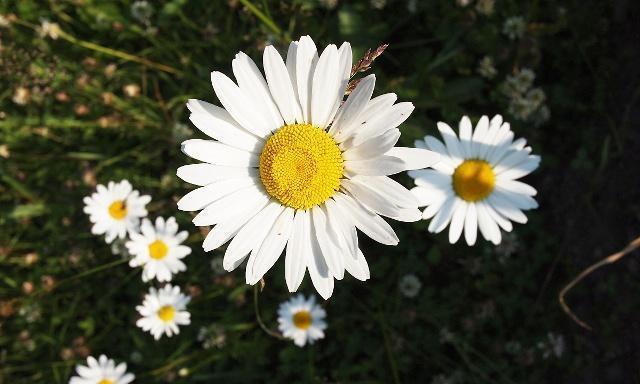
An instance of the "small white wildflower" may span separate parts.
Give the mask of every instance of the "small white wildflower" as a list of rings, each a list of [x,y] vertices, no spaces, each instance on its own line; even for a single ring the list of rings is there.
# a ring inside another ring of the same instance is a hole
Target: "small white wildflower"
[[[293,340],[295,345],[302,347],[307,343],[312,344],[317,340],[324,338],[324,330],[328,327],[325,320],[326,314],[324,309],[316,303],[315,296],[311,295],[307,300],[302,294],[298,294],[287,301],[282,303],[278,310],[278,317],[279,329],[283,336]]]
[[[9,19],[4,15],[0,14],[0,27],[5,28],[9,27],[11,23]]]
[[[22,105],[26,105],[30,100],[30,92],[28,88],[22,86],[18,86],[14,91],[13,95],[12,100],[15,104]]]
[[[537,347],[542,351],[544,360],[553,356],[559,359],[564,354],[565,348],[565,341],[563,336],[556,334],[552,332],[548,332],[546,340],[538,342]]]
[[[380,10],[384,8],[386,6],[387,2],[386,0],[370,0],[370,6],[374,8]]]
[[[481,14],[487,16],[488,16],[494,13],[495,0],[478,0],[475,7],[476,11]]]
[[[455,334],[448,329],[448,328],[445,327],[440,330],[439,336],[439,340],[441,344],[445,344],[453,342],[455,339]]]
[[[525,96],[532,105],[534,109],[538,109],[544,102],[546,99],[546,95],[542,89],[540,88],[533,88],[528,91]]]
[[[153,6],[149,2],[145,0],[140,0],[134,2],[131,6],[131,11],[132,17],[142,23],[147,24],[149,23],[150,19],[154,12]]]
[[[87,384],[91,383],[104,384],[127,384],[132,382],[135,377],[132,373],[126,373],[127,363],[121,363],[116,366],[114,359],[109,359],[104,355],[102,355],[97,359],[91,356],[87,357],[87,366],[79,365],[76,366],[76,371],[78,376],[75,376],[70,379],[69,384]]]
[[[321,6],[329,10],[330,10],[334,9],[337,5],[338,4],[338,0],[319,0]]]
[[[520,16],[514,16],[507,19],[504,23],[502,32],[512,40],[520,39],[524,34],[526,30],[526,24],[524,18]]]
[[[398,287],[400,291],[405,297],[412,298],[417,296],[421,289],[422,284],[418,277],[413,274],[407,274],[400,279]]]
[[[213,324],[208,327],[201,327],[198,333],[197,340],[201,342],[204,349],[221,348],[226,344],[226,335],[225,331],[223,327],[217,324]]]
[[[485,56],[480,60],[477,71],[483,78],[491,79],[495,77],[497,73],[492,57],[488,56]]]
[[[48,37],[55,40],[60,36],[61,29],[58,23],[53,23],[45,19],[41,19],[41,24],[38,28],[38,32],[39,36],[43,38]]]
[[[460,7],[464,7],[468,6],[471,2],[471,0],[456,0],[456,4]]]
[[[416,0],[408,0],[407,3],[407,11],[413,14],[415,14],[417,11],[418,1]]]

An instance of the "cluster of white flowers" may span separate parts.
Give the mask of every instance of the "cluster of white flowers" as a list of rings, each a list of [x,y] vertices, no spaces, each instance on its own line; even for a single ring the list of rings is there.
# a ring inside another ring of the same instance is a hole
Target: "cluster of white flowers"
[[[487,79],[492,79],[497,75],[497,71],[494,65],[493,57],[489,56],[484,56],[480,61],[478,65],[477,72],[483,77]]]
[[[509,39],[514,40],[519,39],[523,37],[527,27],[526,23],[524,18],[520,16],[513,16],[505,20],[502,31]]]
[[[535,79],[535,73],[530,69],[524,68],[513,75],[509,75],[501,86],[501,90],[509,100],[508,112],[516,118],[523,121],[533,121],[537,126],[548,120],[550,116],[550,112],[548,108],[545,104],[546,98],[546,94],[540,87],[532,87]]]

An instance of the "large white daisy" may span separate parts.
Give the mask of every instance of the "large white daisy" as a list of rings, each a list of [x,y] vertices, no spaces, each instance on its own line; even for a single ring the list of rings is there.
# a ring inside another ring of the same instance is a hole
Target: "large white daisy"
[[[91,356],[87,358],[87,365],[76,365],[76,371],[79,376],[75,376],[70,379],[69,384],[126,384],[131,383],[135,377],[132,373],[126,373],[127,363],[121,363],[116,366],[113,359],[108,359],[105,355],[101,355],[97,360]]]
[[[315,296],[311,295],[307,300],[304,295],[300,294],[281,304],[278,310],[278,316],[279,329],[285,337],[293,340],[296,345],[302,347],[308,342],[311,344],[316,340],[324,338],[324,330],[328,327],[325,321],[326,311],[315,302]]]
[[[475,244],[478,228],[485,239],[497,244],[501,243],[501,228],[508,232],[512,230],[512,222],[527,223],[527,218],[522,210],[537,208],[538,204],[533,198],[537,192],[533,187],[517,180],[535,170],[540,162],[540,157],[531,153],[531,147],[526,146],[526,140],[521,138],[514,141],[514,134],[499,114],[490,119],[486,116],[482,116],[474,131],[470,119],[464,116],[459,123],[459,138],[450,126],[440,121],[437,125],[445,143],[432,136],[426,136],[424,141],[419,140],[414,144],[418,147],[427,148],[440,154],[441,161],[431,166],[434,169],[410,171],[409,175],[415,179],[416,187],[411,190],[419,201],[421,206],[426,206],[422,216],[425,220],[433,217],[427,230],[434,233],[440,232],[449,225],[449,242],[456,243],[464,230],[466,242],[470,245]]]
[[[164,333],[169,337],[179,333],[179,325],[186,325],[190,324],[190,313],[185,309],[190,300],[189,296],[182,294],[179,287],[168,284],[157,290],[152,286],[147,294],[146,294],[142,304],[136,307],[137,310],[142,317],[137,321],[136,325],[142,329],[152,334],[157,341]]]
[[[227,271],[235,269],[249,256],[246,268],[246,283],[255,284],[272,267],[286,247],[285,278],[290,291],[297,291],[308,268],[312,282],[322,297],[331,297],[335,279],[343,279],[345,270],[362,281],[369,278],[369,268],[358,246],[356,227],[377,242],[395,246],[399,241],[393,230],[380,215],[403,221],[415,221],[421,219],[416,199],[407,189],[387,176],[406,170],[423,168],[437,161],[438,155],[425,149],[394,147],[400,135],[398,127],[414,109],[411,103],[396,103],[396,94],[385,94],[371,99],[375,81],[374,75],[364,77],[343,104],[343,96],[350,77],[352,55],[349,43],[327,46],[319,57],[312,38],[306,36],[290,44],[285,62],[273,46],[265,47],[263,59],[266,80],[254,62],[241,51],[231,64],[238,84],[217,70],[210,75],[214,90],[224,109],[199,100],[189,100],[190,119],[202,132],[216,140],[187,140],[182,145],[182,152],[204,163],[184,166],[178,169],[178,177],[201,187],[185,195],[178,203],[178,208],[185,211],[203,210],[192,220],[199,226],[215,225],[202,244],[206,252],[215,249],[230,240],[222,263]]]
[[[147,195],[140,196],[139,192],[133,189],[130,183],[126,179],[118,183],[111,181],[105,186],[101,184],[97,186],[97,191],[90,196],[84,197],[83,202],[85,203],[84,212],[88,214],[90,220],[93,224],[91,232],[96,235],[100,235],[105,234],[106,243],[110,243],[116,238],[124,239],[128,232],[137,230],[140,222],[140,218],[147,216],[146,204],[150,202],[151,197]]]
[[[188,231],[178,232],[178,226],[174,217],[171,217],[165,221],[162,217],[157,217],[155,223],[155,228],[147,218],[143,219],[140,229],[141,233],[134,232],[130,233],[130,240],[125,243],[128,250],[134,256],[129,263],[131,267],[144,266],[142,278],[145,282],[155,278],[160,282],[171,281],[173,274],[186,270],[186,265],[180,260],[191,253],[191,248],[181,244],[188,236]]]

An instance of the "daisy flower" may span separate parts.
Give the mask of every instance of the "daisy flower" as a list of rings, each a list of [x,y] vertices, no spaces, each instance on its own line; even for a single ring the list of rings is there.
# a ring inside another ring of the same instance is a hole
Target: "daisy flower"
[[[127,363],[121,363],[116,366],[113,359],[109,359],[104,355],[100,355],[97,361],[92,355],[87,358],[87,366],[81,365],[76,365],[76,371],[78,375],[71,378],[68,384],[127,384],[132,382],[135,377],[132,373],[126,373]]]
[[[171,281],[173,274],[186,270],[186,265],[180,260],[191,253],[191,248],[181,244],[188,236],[187,231],[178,232],[178,226],[174,217],[171,217],[165,221],[162,217],[157,217],[155,223],[155,228],[147,218],[143,219],[140,229],[141,233],[130,232],[130,240],[125,244],[129,252],[134,256],[128,264],[132,267],[143,266],[142,280],[146,282],[154,278],[160,282]]]
[[[386,94],[372,98],[375,81],[374,75],[364,77],[343,104],[343,96],[349,80],[352,57],[349,43],[327,46],[320,56],[312,39],[306,36],[290,44],[285,62],[273,46],[265,47],[263,59],[266,80],[255,63],[245,53],[239,52],[231,63],[238,85],[219,71],[211,74],[213,89],[224,108],[197,100],[189,100],[190,119],[198,129],[215,140],[192,139],[182,143],[182,152],[204,163],[182,166],[177,173],[180,178],[199,187],[178,201],[178,208],[185,211],[201,211],[192,221],[199,226],[215,225],[203,242],[204,251],[214,250],[229,241],[222,264],[227,271],[235,270],[249,255],[246,267],[246,283],[255,284],[271,268],[286,247],[285,278],[290,292],[297,291],[307,270],[316,289],[326,299],[332,295],[335,279],[342,279],[346,271],[361,281],[369,278],[368,264],[358,246],[356,227],[375,241],[395,246],[399,239],[382,216],[409,222],[420,220],[417,200],[409,191],[387,176],[406,170],[423,168],[437,161],[438,155],[425,149],[394,147],[401,133],[397,128],[414,109],[411,103],[396,103],[396,94]]]
[[[158,290],[152,287],[145,296],[142,305],[137,306],[136,308],[142,318],[137,321],[136,325],[145,331],[149,331],[157,341],[165,333],[169,338],[174,334],[178,334],[179,330],[178,325],[190,325],[190,313],[185,310],[187,305],[190,301],[190,297],[182,294],[179,287],[168,284]]]
[[[448,124],[438,122],[438,128],[445,144],[433,136],[426,136],[424,140],[417,140],[415,145],[433,150],[441,155],[441,161],[427,170],[410,171],[409,175],[415,179],[416,187],[411,190],[419,201],[421,206],[427,206],[422,215],[424,219],[434,218],[429,225],[428,230],[433,233],[439,233],[449,225],[449,240],[452,244],[458,241],[463,230],[467,244],[471,245],[475,244],[478,228],[484,238],[496,244],[500,243],[502,238],[500,228],[508,232],[512,230],[512,222],[527,223],[527,218],[522,211],[535,208],[539,205],[533,198],[537,192],[533,187],[517,180],[535,170],[540,162],[540,157],[531,153],[531,147],[526,146],[526,140],[521,138],[515,141],[509,123],[503,122],[501,115],[497,115],[490,120],[487,116],[482,116],[474,130],[468,117],[464,116],[459,123],[459,138]]]
[[[300,294],[287,301],[282,303],[278,310],[278,316],[279,329],[285,337],[293,340],[296,345],[302,347],[308,342],[311,344],[316,340],[324,338],[324,331],[327,325],[324,319],[327,316],[325,310],[315,303],[315,297],[311,295],[307,301],[304,295]]]
[[[111,243],[116,237],[121,239],[125,238],[127,232],[136,231],[139,225],[140,218],[147,215],[146,205],[151,200],[151,196],[145,195],[141,196],[137,190],[133,190],[131,185],[127,180],[123,180],[118,183],[110,181],[107,186],[101,185],[97,185],[97,191],[90,196],[85,197],[83,201],[85,203],[84,212],[88,214],[90,220],[93,224],[92,233],[96,235],[100,235],[105,234],[105,239],[107,243]]]

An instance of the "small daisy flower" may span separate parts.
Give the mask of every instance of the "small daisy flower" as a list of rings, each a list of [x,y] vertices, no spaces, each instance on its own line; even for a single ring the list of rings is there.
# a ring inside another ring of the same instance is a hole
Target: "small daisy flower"
[[[514,40],[521,38],[524,34],[526,30],[526,24],[524,18],[520,16],[514,16],[505,20],[502,32],[507,35],[509,39]]]
[[[312,344],[319,339],[324,338],[324,330],[328,327],[324,319],[327,313],[315,301],[315,296],[311,295],[308,300],[301,293],[287,301],[282,303],[278,310],[278,315],[279,329],[285,337],[293,340],[295,345],[302,347],[307,343]]]
[[[423,220],[433,218],[428,228],[431,233],[439,233],[449,225],[449,240],[452,244],[458,241],[464,228],[466,243],[472,246],[475,242],[478,228],[484,238],[496,244],[500,244],[502,237],[500,228],[508,232],[512,230],[512,221],[519,223],[527,223],[527,218],[522,211],[537,208],[538,204],[533,198],[537,192],[533,187],[517,180],[535,170],[540,162],[540,157],[532,154],[524,139],[513,140],[514,134],[499,114],[489,120],[488,116],[482,116],[474,130],[468,117],[463,117],[459,124],[460,133],[459,138],[448,124],[438,122],[438,129],[444,139],[444,143],[432,136],[426,136],[424,141],[416,141],[416,146],[428,148],[441,154],[441,161],[429,169],[408,172],[417,185],[412,191],[419,201],[421,206],[426,206],[423,215]]]
[[[152,334],[156,340],[160,339],[163,333],[170,337],[174,334],[179,334],[179,325],[186,325],[190,324],[190,314],[186,309],[186,305],[190,302],[190,297],[182,294],[179,287],[168,284],[158,290],[153,287],[151,287],[142,304],[136,308],[142,318],[137,321],[136,325],[142,329]]]
[[[177,203],[182,211],[201,211],[192,221],[199,226],[215,225],[204,240],[203,249],[210,252],[228,242],[223,262],[226,271],[232,271],[246,260],[246,283],[255,285],[285,252],[285,279],[290,292],[297,291],[308,269],[313,285],[323,298],[331,297],[335,279],[342,280],[346,272],[363,281],[370,277],[368,265],[358,245],[357,228],[375,241],[388,245],[398,245],[398,237],[382,216],[411,223],[420,219],[417,201],[408,190],[387,176],[407,170],[427,167],[438,160],[438,155],[426,149],[395,147],[400,135],[397,127],[408,118],[414,107],[411,103],[396,103],[395,93],[372,97],[375,83],[375,75],[365,76],[343,102],[351,71],[352,57],[350,44],[328,45],[319,56],[315,43],[308,35],[290,44],[285,61],[273,46],[266,46],[263,61],[266,79],[252,59],[240,51],[231,64],[237,83],[217,70],[211,74],[213,88],[224,108],[198,100],[189,100],[190,119],[198,129],[215,140],[192,139],[182,143],[182,152],[204,163],[181,166],[177,173],[180,178],[199,187],[186,195]]]
[[[133,190],[131,185],[127,180],[123,180],[118,183],[110,181],[107,186],[101,185],[97,185],[97,191],[90,196],[85,197],[83,201],[85,202],[84,212],[88,214],[90,221],[94,224],[92,228],[92,234],[99,235],[105,234],[106,243],[110,243],[116,238],[124,239],[128,231],[129,232],[137,231],[141,217],[147,216],[146,204],[152,199],[147,195],[140,196],[138,190]]]
[[[116,366],[114,359],[108,359],[105,355],[101,355],[97,360],[90,355],[87,359],[87,365],[76,365],[76,371],[78,375],[71,378],[68,384],[126,384],[131,383],[135,377],[132,373],[126,373],[127,363],[121,363]]]
[[[140,227],[141,233],[130,232],[130,240],[125,245],[134,258],[128,263],[132,267],[144,266],[142,280],[146,282],[154,278],[161,282],[171,281],[172,275],[186,270],[186,265],[180,260],[191,253],[191,248],[181,244],[188,236],[187,231],[178,232],[178,226],[173,216],[166,220],[159,216],[155,222],[155,228],[147,218],[144,218]]]
[[[407,274],[402,277],[399,282],[398,287],[400,291],[405,297],[409,298],[413,298],[417,296],[421,289],[422,284],[418,277],[413,274]]]

